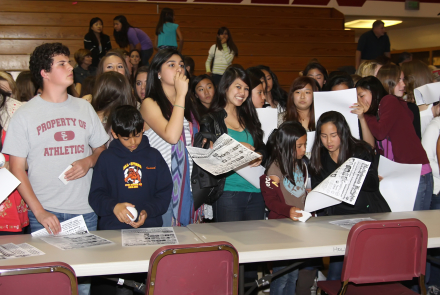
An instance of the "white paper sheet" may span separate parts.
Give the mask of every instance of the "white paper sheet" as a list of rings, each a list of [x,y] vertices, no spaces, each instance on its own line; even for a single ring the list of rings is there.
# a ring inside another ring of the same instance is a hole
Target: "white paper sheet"
[[[59,176],[58,178],[66,185],[70,182],[69,181],[65,179],[65,173],[72,168],[72,165],[69,165]]]
[[[10,172],[5,168],[1,168],[3,169],[0,169],[0,203],[2,203],[17,187],[21,182]]]
[[[263,166],[251,167],[247,164],[245,164],[245,165],[235,169],[233,170],[257,188],[259,189],[260,187],[260,179],[259,179],[264,173],[265,169]]]
[[[382,156],[380,156],[378,171],[379,176],[384,177],[380,182],[379,188],[382,195],[387,202],[392,212],[396,212],[413,211],[416,196],[421,174],[422,164],[402,164],[394,162]]]
[[[63,235],[80,234],[84,234],[89,233],[84,219],[82,215],[78,216],[60,223],[62,229],[60,233],[58,233],[58,237],[60,235],[65,236]],[[47,232],[45,228],[40,230],[39,230],[30,234],[34,237],[51,236]]]
[[[38,237],[47,243],[52,245],[62,250],[66,250],[92,247],[105,245],[114,244],[113,242],[93,234],[87,233],[83,234],[64,235],[48,236],[44,236]]]
[[[23,249],[19,246],[12,243],[7,243],[9,244],[5,244],[1,245],[3,248],[8,250],[13,253],[14,253],[14,257],[25,257],[34,256],[25,249]]]
[[[148,228],[128,229],[124,229],[121,231],[122,237],[122,244],[124,247],[131,246],[138,246],[161,245],[172,245],[179,244],[173,228],[171,227],[161,227],[159,228]]]
[[[306,151],[306,155],[310,155],[310,154],[312,150],[313,145],[315,138],[315,131],[310,131],[312,132],[307,132],[307,140]]]
[[[417,106],[418,105],[427,104],[431,104],[435,102],[438,102],[440,97],[440,82],[435,82],[437,83],[432,83],[426,84],[415,89],[414,90],[414,94]]]
[[[266,144],[269,137],[273,130],[277,128],[278,112],[277,108],[274,108],[268,107],[266,108],[258,108],[256,109],[262,129],[264,133],[263,140],[264,144],[265,142]]]
[[[186,146],[187,150],[195,163],[208,172],[214,175],[219,175],[230,171],[254,160],[262,156],[252,151],[225,133],[218,138],[214,144],[212,149],[206,149]]]
[[[352,205],[356,202],[359,193],[369,169],[371,163],[357,158],[350,158],[340,166],[316,187],[307,196],[304,210],[308,212],[312,212],[338,204],[342,201]]]
[[[315,121],[317,122],[320,116],[324,113],[330,111],[336,111],[341,113],[345,118],[350,128],[352,136],[359,139],[359,131],[358,118],[356,114],[351,113],[352,108],[351,110],[350,106],[357,102],[357,93],[355,88],[346,90],[323,92],[314,92],[314,99]]]
[[[376,220],[369,217],[367,218],[363,218],[347,219],[341,220],[331,221],[328,223],[332,224],[351,230],[352,227],[356,224],[362,221],[372,221]]]

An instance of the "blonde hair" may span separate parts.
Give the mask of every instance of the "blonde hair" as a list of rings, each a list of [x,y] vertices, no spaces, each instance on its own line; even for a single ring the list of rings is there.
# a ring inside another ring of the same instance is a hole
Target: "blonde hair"
[[[373,76],[375,76],[376,69],[378,65],[383,65],[377,61],[373,60],[366,60],[362,62],[356,72],[356,75],[358,75],[362,77]]]
[[[17,90],[16,85],[16,84],[12,77],[9,73],[2,71],[0,71],[0,81],[7,81],[11,90],[11,94],[14,98]],[[3,89],[4,91],[6,90],[4,89]]]

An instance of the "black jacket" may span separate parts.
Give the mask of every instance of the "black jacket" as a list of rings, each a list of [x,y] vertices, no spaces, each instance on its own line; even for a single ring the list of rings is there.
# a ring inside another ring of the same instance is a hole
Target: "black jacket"
[[[194,200],[195,208],[204,203],[209,204],[213,204],[222,194],[226,178],[226,174],[215,176],[207,172],[198,166],[194,164],[191,178],[192,184],[192,191]],[[202,142],[205,138],[213,142],[214,142],[223,134],[228,132],[224,119],[228,116],[225,110],[222,110],[218,112],[208,114],[202,117],[200,124],[200,131],[195,135],[194,144],[195,147],[202,147]],[[255,147],[255,152],[261,153],[263,156],[262,164],[266,159],[266,147],[263,142],[262,146]],[[203,147],[208,148],[209,146],[209,142]]]
[[[110,39],[111,38],[107,35],[102,33],[101,36],[101,41],[102,49],[100,52],[99,45],[93,32],[90,32],[85,35],[84,40],[84,48],[89,50],[91,51],[92,61],[92,66],[97,67],[101,59],[112,47]]]
[[[378,162],[372,150],[367,151],[359,149],[353,153],[352,157],[371,162],[368,172],[362,186],[355,204],[353,205],[344,202],[324,209],[327,215],[346,215],[351,214],[374,213],[389,212],[391,211],[386,201],[381,194],[379,190],[379,181],[377,169]],[[312,175],[311,180],[312,190],[338,168],[338,165],[331,158],[328,151],[323,148],[321,152],[321,157],[322,171],[317,175]]]

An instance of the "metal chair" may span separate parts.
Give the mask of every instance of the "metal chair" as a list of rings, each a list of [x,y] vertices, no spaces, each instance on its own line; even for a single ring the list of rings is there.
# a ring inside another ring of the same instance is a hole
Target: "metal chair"
[[[201,294],[220,295],[234,295],[238,294],[238,277],[239,271],[238,252],[229,242],[214,242],[213,243],[165,246],[160,248],[154,252],[150,259],[147,282],[146,295],[190,294],[194,295]]]
[[[53,262],[51,263],[47,263],[23,265],[5,266],[0,266],[0,294],[29,295],[27,294],[38,295],[48,294],[65,295],[78,295],[78,288],[76,276],[74,271],[68,264],[60,262]]]
[[[380,295],[385,294],[389,295],[396,294],[402,295],[409,294],[418,294],[403,286],[400,281],[412,280],[414,277],[418,277],[422,294],[426,294],[424,281],[427,253],[427,243],[428,235],[426,226],[417,219],[402,219],[402,220],[368,221],[358,223],[351,229],[348,237],[342,272],[342,281],[318,281],[318,287],[327,294],[334,295],[354,294],[359,295],[368,294]]]

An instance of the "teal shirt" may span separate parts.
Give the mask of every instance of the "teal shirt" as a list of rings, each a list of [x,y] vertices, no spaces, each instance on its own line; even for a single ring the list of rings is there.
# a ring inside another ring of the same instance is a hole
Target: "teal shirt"
[[[226,180],[224,188],[224,191],[236,191],[245,192],[260,193],[261,191],[246,180],[241,176],[232,170],[231,172],[227,173]],[[254,147],[254,142],[252,136],[245,130],[241,132],[236,131],[228,128],[228,135],[239,142],[245,142]]]
[[[178,24],[168,22],[164,24],[163,25],[163,32],[158,35],[158,47],[161,46],[173,46],[177,47],[176,31],[178,27]]]

